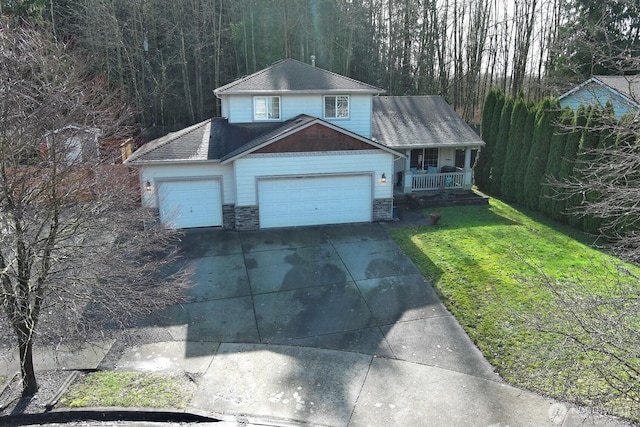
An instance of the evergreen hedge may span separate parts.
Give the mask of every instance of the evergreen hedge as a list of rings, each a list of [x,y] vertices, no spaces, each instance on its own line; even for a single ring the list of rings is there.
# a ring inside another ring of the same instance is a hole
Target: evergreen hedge
[[[598,234],[606,223],[600,218],[581,215],[580,207],[584,202],[597,200],[600,195],[596,192],[566,195],[555,184],[579,178],[580,168],[594,159],[589,149],[602,148],[621,142],[616,140],[618,136],[604,130],[614,126],[599,126],[606,120],[615,120],[610,107],[603,109],[580,107],[575,113],[569,109],[562,111],[557,100],[548,98],[537,104],[526,102],[521,96],[515,99],[506,97],[500,92],[493,90],[486,99],[482,122],[482,135],[486,145],[481,151],[475,169],[475,181],[478,188],[490,194],[541,212],[589,233]]]

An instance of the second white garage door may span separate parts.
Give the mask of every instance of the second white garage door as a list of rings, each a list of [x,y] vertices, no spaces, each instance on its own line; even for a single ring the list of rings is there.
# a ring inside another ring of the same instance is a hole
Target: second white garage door
[[[163,224],[172,228],[184,228],[218,226],[222,226],[222,213],[220,179],[194,179],[186,181],[173,181],[159,182],[158,189],[160,219]]]
[[[372,175],[348,175],[346,176],[314,177],[286,178],[282,179],[263,179],[258,182],[259,214],[261,228],[366,222],[372,221]]]

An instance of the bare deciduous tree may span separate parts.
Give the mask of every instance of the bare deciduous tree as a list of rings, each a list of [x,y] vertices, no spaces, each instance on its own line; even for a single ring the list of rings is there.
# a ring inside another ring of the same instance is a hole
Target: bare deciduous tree
[[[33,363],[33,341],[50,333],[64,339],[73,339],[99,324],[124,325],[139,316],[144,316],[165,305],[180,300],[186,282],[184,273],[162,274],[166,265],[172,262],[173,233],[157,228],[144,227],[145,213],[138,202],[139,191],[126,170],[99,163],[97,143],[98,138],[112,138],[130,130],[123,124],[132,115],[117,102],[118,95],[106,92],[100,80],[87,81],[83,64],[45,34],[32,29],[0,23],[0,301],[5,314],[0,325],[12,329],[19,349],[24,395],[31,395],[38,390]]]
[[[543,383],[551,383],[556,394],[562,395],[573,389],[583,389],[584,401],[576,402],[598,410],[633,419],[637,419],[640,408],[640,332],[637,327],[640,316],[640,278],[627,268],[612,264],[594,267],[599,273],[588,280],[575,278],[568,275],[561,280],[549,277],[538,267],[540,280],[534,285],[542,287],[552,298],[541,302],[534,315],[524,319],[529,324],[552,337],[547,343],[548,356],[544,362],[537,360],[527,361],[541,367],[536,372]],[[547,370],[548,365],[552,367],[552,376]]]
[[[556,197],[565,198],[580,195],[582,200],[580,205],[570,209],[570,213],[582,216],[592,216],[603,220],[600,231],[610,249],[617,255],[630,262],[640,264],[640,173],[640,147],[638,140],[640,129],[634,119],[619,122],[612,119],[605,123],[601,122],[594,128],[584,129],[588,132],[602,134],[601,138],[609,139],[610,143],[588,150],[575,163],[574,169],[578,172],[564,181],[552,180],[550,184],[556,191]]]

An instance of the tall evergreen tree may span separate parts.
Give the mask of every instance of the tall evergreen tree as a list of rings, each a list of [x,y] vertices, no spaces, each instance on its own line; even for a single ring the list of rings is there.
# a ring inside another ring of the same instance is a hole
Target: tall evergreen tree
[[[564,150],[557,179],[560,184],[565,182],[573,176],[573,171],[581,137],[582,131],[586,123],[586,110],[583,105],[573,115],[566,139]],[[557,194],[554,189],[555,200],[552,209],[552,216],[555,220],[559,220],[568,223],[570,214],[566,211],[570,205],[570,199],[565,198],[562,194]]]
[[[518,164],[518,169],[515,174],[516,200],[518,204],[524,205],[526,200],[526,194],[524,186],[525,177],[529,155],[533,141],[533,137],[536,126],[536,118],[539,110],[539,106],[534,104],[530,104],[528,110],[528,115],[526,120]]]
[[[516,176],[520,167],[520,152],[522,148],[526,124],[528,116],[528,103],[521,97],[515,101],[512,112],[509,138],[507,146],[503,171],[501,179],[502,180],[501,189],[502,198],[507,201],[512,202],[516,202],[516,186],[517,180]]]
[[[539,206],[541,191],[541,183],[544,175],[547,162],[550,143],[551,138],[553,134],[553,125],[554,121],[557,116],[557,106],[548,97],[540,105],[538,112],[531,149],[529,153],[524,180],[525,204],[529,208],[538,210]]]
[[[615,119],[613,113],[613,107],[609,104],[603,109],[597,111],[592,124],[597,127],[594,131],[598,137],[597,144],[593,149],[598,149],[598,154],[594,153],[584,153],[585,161],[593,162],[596,161],[600,162],[607,161],[603,154],[604,150],[613,146],[616,140],[615,130]],[[583,228],[585,232],[596,235],[601,234],[600,230],[603,224],[603,218],[589,214],[584,216],[583,223]],[[602,195],[600,191],[590,191],[585,194],[586,202],[591,204],[595,203],[600,199]],[[581,166],[590,167],[590,163]],[[595,140],[590,142],[594,144]]]
[[[598,110],[588,106],[584,111],[584,117],[578,117],[579,123],[582,124],[579,144],[577,153],[575,159],[576,166],[572,169],[572,173],[569,179],[580,179],[581,175],[580,170],[580,165],[589,161],[589,155],[585,153],[585,149],[594,148],[597,146],[599,137],[592,127],[595,119],[594,112]],[[584,203],[584,194],[573,194],[567,201],[567,209],[569,213],[569,224],[576,228],[583,230],[584,220],[579,211],[580,206]]]
[[[504,101],[504,97],[500,91],[492,90],[487,96],[483,110],[481,129],[482,138],[485,143],[479,154],[474,171],[474,180],[477,187],[483,191],[489,190],[493,148],[495,144],[496,131],[497,123],[494,121],[496,116],[496,111],[501,112],[502,106]]]
[[[499,198],[502,194],[502,178],[505,165],[507,148],[510,138],[511,118],[515,100],[509,97],[505,99],[500,118],[499,126],[492,157],[492,171],[490,179],[490,193]]]
[[[573,110],[565,109],[562,114],[557,124],[554,125],[553,135],[550,142],[549,153],[541,190],[541,196],[539,208],[540,212],[547,214],[552,215],[554,208],[553,190],[549,184],[549,180],[557,180],[559,176],[571,124],[574,116]]]

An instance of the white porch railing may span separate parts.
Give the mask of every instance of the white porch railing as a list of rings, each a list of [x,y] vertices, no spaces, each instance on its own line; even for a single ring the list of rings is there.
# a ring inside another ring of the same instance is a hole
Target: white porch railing
[[[411,191],[422,191],[463,188],[464,184],[464,172],[452,172],[450,173],[424,174],[408,174],[407,177],[411,179]]]

